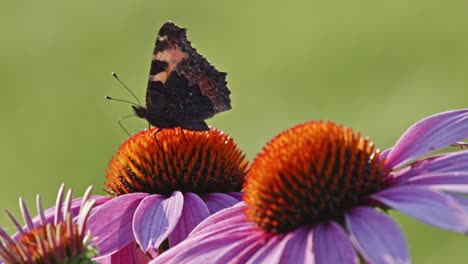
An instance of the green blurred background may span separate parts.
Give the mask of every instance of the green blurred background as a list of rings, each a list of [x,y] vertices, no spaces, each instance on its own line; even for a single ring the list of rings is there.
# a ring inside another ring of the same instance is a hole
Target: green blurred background
[[[118,118],[132,113],[129,105],[104,100],[105,95],[127,99],[132,99],[111,76],[111,71],[116,71],[140,98],[144,97],[155,36],[160,26],[169,19],[186,28],[193,45],[219,69],[228,72],[228,81],[232,94],[233,109],[207,121],[233,137],[251,160],[274,135],[291,126],[312,119],[330,119],[354,128],[371,137],[379,148],[390,147],[407,127],[424,116],[446,110],[468,107],[468,2],[456,1],[332,1],[198,1],[91,1],[27,0],[21,1],[3,1],[0,11],[0,116],[0,145],[1,209],[7,208],[18,216],[18,196],[24,197],[33,209],[35,193],[41,193],[47,207],[52,204],[60,183],[64,182],[80,195],[90,183],[101,194],[107,163],[127,136],[118,125]],[[414,263],[466,263],[468,259],[467,240],[463,235],[438,230],[393,212],[404,230]],[[126,121],[126,127],[134,132],[146,127],[145,121],[135,119]],[[3,214],[0,223],[12,233],[13,227]]]

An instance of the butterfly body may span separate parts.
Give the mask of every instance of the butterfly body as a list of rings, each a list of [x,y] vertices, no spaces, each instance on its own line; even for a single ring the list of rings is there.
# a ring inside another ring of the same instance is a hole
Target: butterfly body
[[[146,96],[146,107],[140,106],[132,106],[138,117],[145,119],[152,125],[161,129],[179,127],[190,130],[209,130],[204,120],[213,116],[217,113],[231,109],[230,98],[230,92],[227,86],[226,73],[220,72],[192,47],[186,36],[186,29],[181,28],[170,22],[166,22],[159,31],[156,41],[150,72]]]

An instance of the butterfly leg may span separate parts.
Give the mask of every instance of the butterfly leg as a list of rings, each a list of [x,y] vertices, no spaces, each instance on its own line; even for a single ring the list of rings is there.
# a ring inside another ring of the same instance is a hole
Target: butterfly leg
[[[184,130],[184,129],[180,127],[180,132],[181,130],[182,135],[186,142],[188,142],[188,141],[185,135]]]
[[[461,142],[457,142],[451,145],[452,146],[456,147],[460,147],[460,149],[468,148],[468,142],[467,142],[459,141]]]
[[[153,134],[153,136],[158,146],[161,148],[160,144],[159,146],[159,141],[157,139],[157,135],[161,130],[162,132],[163,128],[158,128]]]
[[[126,132],[126,134],[130,137],[131,135],[128,130],[124,127],[122,123],[124,119],[128,119],[127,118],[135,116],[136,115],[129,115],[127,116],[121,117],[118,122],[118,123],[122,130]]]

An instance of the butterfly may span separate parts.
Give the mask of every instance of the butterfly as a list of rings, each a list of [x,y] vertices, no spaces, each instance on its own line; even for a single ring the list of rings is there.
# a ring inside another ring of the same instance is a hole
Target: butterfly
[[[210,130],[205,120],[220,112],[231,109],[230,91],[227,86],[226,73],[219,71],[194,49],[187,37],[187,29],[179,27],[171,22],[166,22],[161,28],[158,33],[153,54],[146,94],[146,107],[136,105],[132,106],[136,115],[148,121],[150,125],[157,127],[159,132],[162,129],[179,127],[184,129],[196,131],[203,131]]]

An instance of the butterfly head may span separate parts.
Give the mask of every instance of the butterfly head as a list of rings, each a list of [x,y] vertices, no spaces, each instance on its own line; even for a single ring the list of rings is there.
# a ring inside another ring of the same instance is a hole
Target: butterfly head
[[[132,105],[132,107],[136,115],[141,118],[145,119],[146,117],[147,110],[146,108],[142,106]]]

